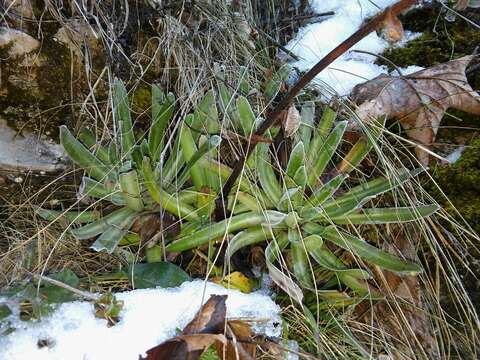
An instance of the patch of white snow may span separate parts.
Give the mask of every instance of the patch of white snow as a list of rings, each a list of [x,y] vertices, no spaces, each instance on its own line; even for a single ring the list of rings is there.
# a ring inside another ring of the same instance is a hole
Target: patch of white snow
[[[218,285],[197,280],[183,284],[178,288],[137,290],[116,294],[117,299],[125,301],[119,323],[112,327],[107,327],[106,320],[95,318],[93,305],[88,302],[72,302],[63,304],[49,316],[37,322],[23,322],[19,320],[11,320],[15,331],[0,338],[0,360],[103,360],[107,359],[124,360],[138,360],[140,354],[144,355],[147,350],[176,335],[176,330],[184,328],[193,318],[202,305],[212,294],[227,295],[227,318],[245,318],[259,321],[253,330],[269,336],[280,336],[281,330],[280,308],[270,297],[258,293],[244,294],[238,291],[226,289]],[[39,348],[39,341],[48,345]]]
[[[334,11],[334,15],[322,22],[308,25],[300,30],[297,35],[286,47],[301,58],[292,64],[302,71],[306,71],[310,69],[322,58],[361,27],[365,19],[373,16],[388,6],[396,2],[398,0],[313,0],[311,4],[316,13]],[[356,53],[351,50],[360,50],[375,54],[380,54],[389,46],[388,42],[372,32],[353,47],[317,76],[315,80],[319,83],[325,85],[339,95],[348,95],[355,85],[362,83],[388,71],[386,67],[375,64],[376,56]],[[418,34],[407,33],[407,40],[415,38]]]

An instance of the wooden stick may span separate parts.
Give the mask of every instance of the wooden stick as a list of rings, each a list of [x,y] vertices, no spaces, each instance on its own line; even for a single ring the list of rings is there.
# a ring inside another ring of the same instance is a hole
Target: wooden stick
[[[263,136],[266,131],[274,124],[282,112],[288,108],[300,91],[317,76],[321,72],[358,42],[381,26],[387,17],[392,15],[397,15],[417,3],[418,0],[400,0],[377,15],[334,49],[322,59],[297,82],[281,100],[255,132],[253,136]],[[249,142],[244,155],[236,163],[231,174],[224,185],[221,192],[216,200],[215,216],[217,221],[221,220],[227,217],[227,198],[229,193],[243,170],[246,160],[253,151],[255,147],[256,143]]]

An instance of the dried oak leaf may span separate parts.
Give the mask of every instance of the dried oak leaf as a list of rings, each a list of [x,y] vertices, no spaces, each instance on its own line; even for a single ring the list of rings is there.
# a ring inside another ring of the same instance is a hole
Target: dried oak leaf
[[[180,335],[161,344],[147,351],[147,360],[195,360],[199,359],[204,350],[217,343],[226,343],[226,339],[224,335],[220,334],[196,334],[194,335]]]
[[[384,21],[382,23],[382,28],[380,32],[382,37],[386,40],[391,43],[396,43],[404,38],[404,31],[403,26],[401,22],[395,14],[391,10],[388,11]]]
[[[427,148],[433,144],[443,115],[448,108],[453,108],[473,114],[480,114],[480,96],[468,83],[465,73],[466,68],[474,56],[467,56],[404,76],[397,77],[385,75],[381,75],[368,82],[356,86],[352,91],[351,96],[358,106],[357,113],[360,118],[366,121],[370,118],[385,116],[398,119],[405,129],[408,136]],[[428,164],[429,154],[417,146],[416,152],[419,159],[424,165]]]
[[[186,335],[206,333],[214,334],[223,333],[225,325],[226,311],[226,295],[212,295],[208,301],[203,306],[192,321],[183,329],[183,334]]]
[[[299,112],[294,105],[291,105],[288,110],[284,119],[283,126],[283,127],[285,131],[285,135],[288,139],[288,137],[292,137],[297,131],[299,129],[301,117]]]
[[[214,345],[220,357],[225,360],[247,360],[254,359],[256,347],[251,341],[251,331],[250,327],[247,323],[240,321],[230,321],[226,322],[226,295],[212,295],[197,313],[194,319],[183,329],[182,334],[166,341],[155,347],[147,351],[147,358],[144,360],[197,360],[206,349]],[[224,335],[226,329],[226,336]]]

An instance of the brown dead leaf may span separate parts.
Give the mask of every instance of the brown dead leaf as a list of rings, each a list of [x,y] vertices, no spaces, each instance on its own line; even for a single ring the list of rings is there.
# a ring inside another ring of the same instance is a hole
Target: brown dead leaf
[[[250,360],[255,358],[256,345],[252,341],[252,335],[250,326],[245,322],[237,320],[233,320],[226,323],[226,295],[212,295],[208,301],[203,305],[194,318],[183,330],[182,334],[164,342],[161,344],[147,351],[147,358],[144,360],[197,360],[206,349],[214,344],[220,357],[225,360]],[[224,334],[226,329],[226,337]]]
[[[236,320],[228,321],[227,331],[227,335],[230,340],[226,343],[216,342],[216,349],[218,354],[225,360],[248,360],[255,359],[256,351],[256,344],[252,342],[252,333],[250,325],[244,321]]]
[[[224,344],[227,342],[225,336],[221,334],[197,334],[193,335],[180,335],[159,345],[147,351],[147,356],[146,360],[198,360],[205,349],[217,343]]]
[[[299,128],[300,124],[300,114],[299,112],[294,105],[291,105],[287,112],[283,123],[283,127],[285,131],[285,135],[287,138],[292,136],[296,133]]]
[[[351,97],[358,105],[357,114],[362,120],[384,116],[398,119],[406,131],[408,136],[427,148],[433,144],[443,115],[448,108],[453,108],[473,114],[480,114],[480,96],[468,83],[465,73],[466,68],[474,56],[466,56],[461,58],[445,63],[405,76],[396,77],[385,75],[381,75],[370,81],[356,86],[352,92]],[[420,148],[416,148],[416,152],[419,159],[424,165],[428,165],[429,154]]]
[[[387,14],[385,19],[382,24],[381,35],[384,39],[391,43],[396,43],[404,38],[404,31],[403,26],[401,22],[395,14],[390,10]]]
[[[212,295],[208,301],[203,306],[192,321],[184,328],[183,333],[185,335],[204,333],[216,334],[223,333],[225,325],[226,311],[226,295]]]

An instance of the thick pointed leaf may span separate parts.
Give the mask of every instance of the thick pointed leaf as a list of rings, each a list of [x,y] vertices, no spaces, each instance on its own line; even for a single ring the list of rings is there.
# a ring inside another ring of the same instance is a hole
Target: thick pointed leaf
[[[353,213],[343,216],[330,218],[330,220],[338,224],[375,224],[398,223],[416,221],[422,218],[427,217],[438,211],[439,207],[438,205],[420,205],[422,206],[395,208],[386,208],[364,209],[357,213]]]
[[[219,148],[221,141],[221,136],[213,135],[206,140],[198,149],[195,153],[188,161],[179,177],[176,182],[176,187],[181,188],[189,178],[191,170],[193,166],[197,165],[198,162],[210,152],[214,149]]]
[[[105,250],[108,253],[112,253],[116,248],[120,242],[124,237],[135,221],[137,214],[132,214],[127,217],[117,224],[109,226],[105,230],[95,241],[91,246],[92,249],[98,252]]]
[[[84,196],[88,196],[97,199],[107,200],[111,202],[116,205],[125,205],[125,200],[123,196],[120,191],[115,191],[108,188],[103,184],[92,179],[84,176],[78,192],[78,196],[80,199]]]
[[[218,113],[216,103],[215,94],[213,90],[209,90],[199,103],[195,108],[194,113],[194,121],[193,128],[198,130],[203,133],[212,134],[216,134],[220,132],[220,127],[218,119]]]
[[[83,168],[91,176],[100,181],[105,181],[110,172],[110,168],[104,164],[95,156],[82,144],[72,135],[66,126],[62,125],[60,128],[60,138],[61,144],[68,155],[72,160]]]
[[[71,231],[74,236],[78,239],[88,239],[98,235],[104,232],[108,228],[115,225],[118,226],[123,223],[126,219],[130,218],[136,212],[126,207],[116,210],[115,210],[115,211],[92,223],[90,223],[79,228],[73,229]]]
[[[315,104],[313,101],[309,101],[304,103],[301,110],[301,122],[300,127],[298,133],[299,137],[299,141],[303,142],[306,153],[308,151],[314,127]]]
[[[290,154],[290,157],[287,165],[287,169],[286,171],[287,175],[293,178],[298,169],[305,164],[305,151],[303,142],[298,142],[292,150]]]
[[[315,160],[324,144],[336,118],[337,113],[330,108],[326,107],[316,129],[314,130],[307,153],[307,164],[314,164]]]
[[[189,275],[179,267],[174,264],[166,262],[154,262],[156,263],[133,264],[129,266],[128,273],[129,280],[132,286],[136,289],[140,289],[162,287],[160,288],[176,287],[182,284],[183,282],[192,280]]]
[[[407,260],[404,260],[387,252],[381,250],[369,244],[363,240],[353,235],[340,231],[335,226],[329,226],[320,234],[323,238],[332,242],[336,245],[346,250],[350,251],[354,255],[359,257],[386,270],[413,275],[421,272],[421,268],[419,265]]]
[[[240,123],[244,136],[248,137],[252,134],[255,129],[255,123],[256,117],[247,99],[243,96],[239,96],[237,100],[237,109],[239,116]]]
[[[292,279],[285,268],[283,271],[276,266],[274,264],[279,257],[282,251],[289,243],[288,238],[286,233],[281,233],[274,238],[267,247],[265,253],[267,269],[272,280],[295,301],[301,305],[303,301],[303,294],[300,288]]]
[[[266,81],[265,86],[264,94],[267,101],[272,101],[276,97],[280,90],[284,81],[286,81],[288,77],[292,70],[291,64],[284,64]]]
[[[288,229],[288,236],[291,248],[291,252],[293,267],[293,271],[296,278],[301,286],[308,288],[313,288],[312,273],[309,261],[308,260],[308,254],[304,243],[300,233],[299,233],[298,229]]]
[[[180,134],[180,140],[183,157],[187,162],[194,158],[196,153],[198,152],[198,149],[191,131],[189,127],[184,124],[181,129]],[[200,191],[206,184],[204,169],[198,163],[194,163],[190,169],[190,174],[194,185],[197,191]],[[187,118],[192,116],[191,113]]]
[[[198,220],[198,216],[195,212],[195,209],[169,193],[162,189],[159,184],[155,181],[149,158],[144,157],[142,169],[146,187],[152,199],[164,209],[170,213],[180,218],[184,218],[190,221]]]
[[[221,237],[229,233],[232,233],[239,230],[264,224],[268,225],[269,224],[274,225],[274,221],[278,220],[279,216],[284,214],[273,211],[266,211],[262,213],[257,213],[251,212],[237,215],[211,225],[198,231],[177,240],[167,246],[167,250],[173,252],[181,252],[207,244],[210,241]]]
[[[133,170],[127,173],[120,174],[119,179],[120,183],[120,187],[125,200],[126,205],[131,209],[138,212],[143,210],[144,206],[143,200],[142,200],[140,184],[139,184],[137,171]]]
[[[87,128],[84,127],[79,131],[78,136],[79,140],[83,142],[94,155],[101,161],[108,166],[110,164],[110,160],[108,152],[108,149],[100,145],[93,132]]]
[[[332,198],[335,193],[338,189],[343,183],[348,176],[342,174],[338,175],[323,185],[317,190],[309,197],[309,203],[313,206],[317,206],[321,205],[326,201]]]
[[[121,143],[121,151],[122,159],[131,159],[131,148],[136,144],[133,129],[130,111],[128,95],[125,87],[122,81],[115,78],[113,92],[113,104],[115,112],[115,120],[119,127]]]
[[[261,227],[252,227],[236,234],[229,242],[226,253],[226,261],[228,261],[233,254],[240,249],[247,246],[261,242],[265,241],[273,236],[273,234],[271,230]]]
[[[172,119],[175,107],[174,105],[175,101],[175,97],[173,93],[169,93],[166,97],[160,86],[156,85],[152,85],[152,124],[149,131],[148,144],[150,153],[153,157],[154,161],[158,160],[160,153],[163,149],[165,133],[169,123]]]
[[[35,213],[45,220],[50,221],[54,221],[58,219],[65,219],[68,223],[77,224],[87,223],[92,222],[100,218],[100,213],[97,211],[64,211],[52,210],[44,209],[39,207],[35,209]]]
[[[279,202],[282,195],[282,189],[278,181],[274,171],[272,167],[272,162],[271,157],[269,153],[268,144],[261,143],[263,144],[257,144],[255,155],[256,163],[256,167],[258,178],[262,188],[265,192],[270,201],[274,204],[276,204]]]
[[[311,171],[309,174],[308,182],[310,187],[314,188],[320,177],[323,173],[328,164],[331,160],[337,149],[342,139],[348,123],[346,121],[342,121],[337,125],[325,141],[323,145],[320,149],[319,153],[315,154],[312,160],[312,165]]]
[[[342,160],[340,164],[337,166],[337,170],[342,173],[349,173],[355,169],[365,158],[370,152],[374,145],[378,140],[382,132],[385,125],[385,118],[381,118],[375,122],[376,127],[372,127],[371,129],[366,129],[367,133],[361,138],[357,142]]]

